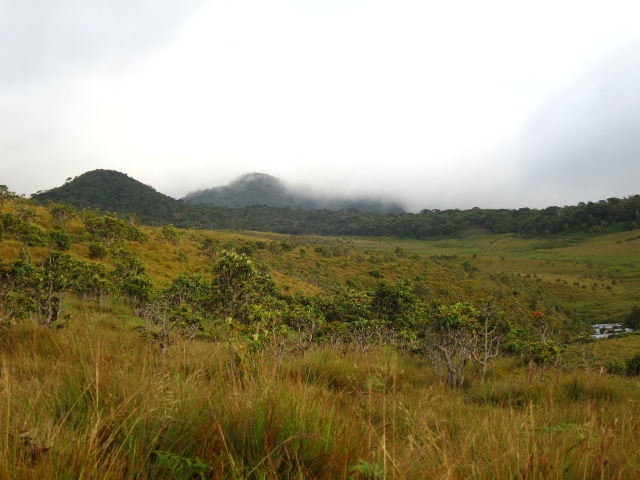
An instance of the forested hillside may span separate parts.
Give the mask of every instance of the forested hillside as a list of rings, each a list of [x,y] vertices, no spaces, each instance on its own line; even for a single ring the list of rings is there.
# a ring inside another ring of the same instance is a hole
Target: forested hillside
[[[307,210],[341,210],[356,209],[364,212],[377,213],[404,213],[403,209],[397,202],[386,202],[363,197],[352,199],[335,195],[323,197],[310,195],[288,187],[282,180],[269,175],[258,173],[252,173],[241,176],[228,185],[192,192],[186,195],[183,200],[192,203],[203,203],[217,206],[240,207],[250,207],[256,205],[263,205],[273,207],[280,207],[301,208]]]
[[[492,234],[505,233],[538,236],[584,232],[593,234],[636,229],[640,224],[640,195],[632,195],[621,199],[614,198],[564,207],[551,206],[541,210],[527,208],[513,209],[423,210],[419,213],[391,214],[378,214],[354,210],[333,211],[259,205],[238,208],[193,204],[173,199],[121,173],[107,170],[96,170],[82,175],[59,187],[32,195],[43,206],[48,200],[68,202],[78,208],[95,208],[125,215],[134,212],[143,224],[158,225],[169,223],[186,228],[225,229],[265,231],[298,235],[310,234],[327,235],[391,236],[403,238],[426,238],[467,235],[478,230]]]

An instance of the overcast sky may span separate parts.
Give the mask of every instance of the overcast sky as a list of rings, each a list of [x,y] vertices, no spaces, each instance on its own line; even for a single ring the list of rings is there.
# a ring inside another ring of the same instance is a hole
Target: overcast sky
[[[485,1],[227,0],[0,0],[0,184],[25,195],[62,185],[66,179],[97,168],[118,170],[178,199],[192,190],[222,185],[246,172],[262,172],[317,191],[380,195],[402,200],[412,212],[425,208],[494,208],[545,207],[640,193],[640,4],[636,1]]]

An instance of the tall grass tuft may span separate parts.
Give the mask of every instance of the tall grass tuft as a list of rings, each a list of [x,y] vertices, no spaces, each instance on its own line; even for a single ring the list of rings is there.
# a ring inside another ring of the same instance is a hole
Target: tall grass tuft
[[[635,478],[640,467],[639,382],[632,378],[551,370],[531,380],[514,362],[499,362],[483,383],[478,381],[464,390],[451,391],[422,359],[376,348],[366,353],[312,349],[303,357],[293,354],[275,359],[265,352],[250,369],[229,364],[228,345],[204,339],[172,347],[164,358],[143,343],[117,308],[82,308],[79,303],[70,327],[58,331],[21,324],[0,330],[0,477],[16,479],[49,478],[154,479],[228,478],[232,479],[371,478]]]

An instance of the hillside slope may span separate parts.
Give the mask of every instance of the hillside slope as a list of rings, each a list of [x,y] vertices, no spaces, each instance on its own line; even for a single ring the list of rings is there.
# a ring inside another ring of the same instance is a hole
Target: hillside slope
[[[69,202],[77,208],[91,208],[123,214],[136,213],[143,224],[156,225],[169,223],[186,228],[249,230],[299,235],[386,236],[417,239],[471,236],[479,233],[490,234],[512,233],[528,236],[540,236],[609,233],[634,230],[640,225],[640,195],[633,195],[620,199],[616,198],[562,207],[552,206],[541,210],[526,208],[515,209],[423,210],[417,214],[378,214],[355,209],[333,211],[328,209],[319,210],[261,205],[233,207],[191,203],[166,196],[122,173],[108,170],[96,170],[79,176],[60,187],[32,195],[32,198],[44,205],[48,200]],[[272,197],[277,196],[277,190],[266,188]]]
[[[292,189],[278,178],[262,173],[250,173],[242,176],[233,181],[229,185],[191,192],[182,199],[192,203],[205,203],[218,206],[245,207],[256,205],[264,205],[276,207],[283,207],[300,208],[308,210],[337,210],[354,209],[374,213],[404,213],[403,209],[397,202],[388,202],[364,197],[352,199],[340,196],[316,197]]]

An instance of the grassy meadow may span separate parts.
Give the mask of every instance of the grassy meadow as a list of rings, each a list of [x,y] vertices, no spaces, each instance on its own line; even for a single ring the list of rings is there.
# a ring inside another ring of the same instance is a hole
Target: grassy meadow
[[[278,357],[263,353],[253,364],[237,365],[229,361],[228,346],[210,339],[178,344],[163,358],[143,344],[121,319],[127,311],[113,306],[92,310],[78,303],[76,320],[70,327],[57,331],[27,325],[4,330],[0,339],[2,362],[0,390],[0,477],[8,478],[402,478],[637,478],[640,474],[640,380],[561,368],[530,372],[505,357],[493,365],[485,382],[475,382],[463,390],[449,390],[435,370],[420,358],[404,356],[384,347],[363,353],[317,348],[304,357],[293,355]]]
[[[442,369],[426,357],[379,345],[365,351],[324,343],[303,353],[274,343],[252,353],[249,342],[234,340],[223,322],[204,322],[204,331],[192,338],[180,338],[161,355],[154,343],[142,341],[137,330],[144,323],[115,295],[100,304],[86,302],[68,293],[63,307],[70,324],[61,329],[38,326],[27,319],[0,326],[0,479],[190,479],[213,478],[236,479],[365,479],[498,478],[543,479],[640,478],[640,378],[611,374],[607,367],[612,361],[625,362],[640,352],[640,335],[633,334],[596,342],[590,346],[593,361],[585,366],[578,345],[565,345],[554,365],[536,366],[505,355],[490,362],[485,379],[473,375],[475,366],[467,364],[468,380],[463,388],[450,389],[445,382]],[[640,300],[640,242],[632,232],[586,237],[524,239],[508,235],[427,241],[384,238],[293,237],[255,232],[181,231],[182,239],[174,244],[163,239],[160,228],[141,227],[149,236],[148,243],[125,242],[127,248],[136,252],[157,289],[183,273],[211,274],[211,262],[198,253],[198,246],[205,237],[215,237],[222,245],[249,252],[254,260],[264,263],[283,292],[317,294],[340,282],[371,290],[380,279],[411,278],[426,294],[453,301],[474,300],[505,287],[495,278],[504,273],[516,279],[508,288],[541,293],[535,308],[550,309],[558,303],[577,321],[603,322],[622,319]],[[67,228],[77,238],[67,253],[86,260],[91,238],[77,218]],[[0,243],[0,259],[5,262],[19,257],[22,245],[8,235]],[[47,229],[55,225],[45,208],[35,208],[36,223]],[[33,261],[45,259],[51,247],[29,247]],[[531,314],[528,299],[521,314]],[[111,269],[114,260],[108,256],[103,262]]]
[[[618,321],[640,302],[640,237],[636,231],[597,236],[575,236],[544,238],[524,238],[513,235],[478,235],[460,239],[430,240],[410,240],[390,238],[371,239],[360,238],[354,241],[360,247],[392,250],[398,245],[410,253],[427,257],[447,255],[456,255],[459,262],[469,261],[485,273],[512,273],[539,282],[543,289],[573,310],[575,316],[588,323],[605,323]]]

